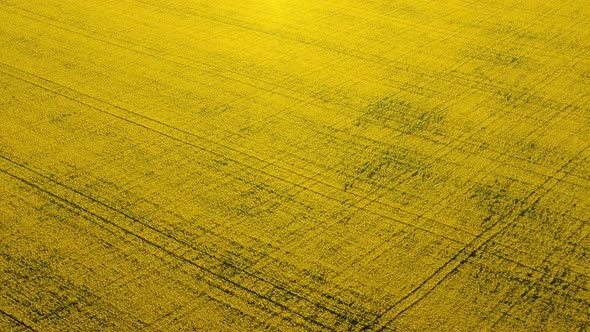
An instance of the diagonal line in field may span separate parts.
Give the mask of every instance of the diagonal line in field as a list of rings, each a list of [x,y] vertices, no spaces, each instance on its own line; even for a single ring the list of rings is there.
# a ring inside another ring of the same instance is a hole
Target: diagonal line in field
[[[63,97],[86,106],[92,109],[119,119],[167,138],[236,163],[246,168],[266,175],[280,181],[313,193],[314,194],[332,201],[341,202],[340,200],[304,185],[302,183],[306,181],[311,181],[315,183],[319,183],[337,190],[344,191],[342,189],[309,177],[305,175],[272,163],[229,146],[220,143],[214,142],[190,132],[168,125],[162,122],[84,94],[80,92],[73,92],[68,88],[43,78],[38,77],[36,78],[47,83],[59,86],[59,90],[50,88],[22,77],[15,73],[13,74],[3,70],[5,74],[26,82],[49,92],[57,94]],[[257,168],[235,158],[229,156],[225,154],[192,142],[189,139],[177,137],[184,135],[201,140],[247,157],[263,163],[267,165],[271,165],[296,176],[304,180],[300,183],[288,180],[283,177],[273,174],[261,168]],[[465,237],[470,237],[474,235],[453,226],[433,220],[432,221],[444,228],[448,228],[462,235],[457,238],[452,238],[435,232],[429,229],[414,225],[373,210],[362,208],[360,209],[394,222],[406,225],[420,230],[449,240],[455,242],[463,243],[461,239]],[[364,199],[364,196],[347,191],[346,195]],[[129,114],[139,119],[133,120],[117,113],[122,112]],[[111,110],[106,110],[95,105],[92,103],[102,103],[104,107],[108,107]],[[162,128],[157,129],[139,121],[145,121]],[[166,133],[165,130],[172,130],[176,132],[175,134]],[[6,69],[8,65],[0,64]],[[22,73],[26,73],[21,70],[15,69]],[[378,204],[386,206],[383,202]],[[397,210],[402,209],[390,207]]]
[[[497,236],[513,224],[525,213],[529,210],[564,177],[568,174],[565,169],[571,166],[573,162],[582,163],[589,156],[585,156],[590,152],[590,146],[586,146],[578,155],[577,157],[570,160],[552,177],[548,178],[527,196],[526,200],[532,202],[511,216],[506,215],[497,222],[486,229],[466,246],[445,263],[419,285],[406,295],[387,309],[372,325],[365,327],[366,330],[372,330],[383,331],[387,325],[408,310],[415,306],[438,286],[459,269],[461,265],[465,264],[472,255],[494,239]]]
[[[23,321],[19,319],[13,315],[0,308],[0,314],[1,314],[7,317],[12,321],[14,321],[17,325],[25,328],[30,331],[38,331]]]
[[[94,217],[111,226],[167,254],[172,257],[199,269],[211,276],[239,290],[247,293],[302,318],[307,321],[328,330],[334,329],[285,305],[267,296],[249,288],[218,273],[207,267],[195,262],[191,259],[186,257],[186,253],[180,254],[166,245],[161,243],[170,240],[178,243],[185,247],[195,250],[190,244],[183,242],[164,232],[109,205],[99,201],[87,195],[34,171],[23,165],[0,155],[0,158],[30,173],[43,177],[45,181],[51,182],[69,191],[72,198],[64,197],[55,190],[48,189],[32,180],[0,168],[0,172],[24,183],[31,187],[52,197],[65,204]],[[109,219],[94,211],[96,207],[110,210],[126,219],[128,225],[123,225],[119,222]],[[325,307],[320,303],[309,303],[338,317],[346,318],[347,316]],[[305,302],[311,301],[279,286],[260,280]],[[139,224],[145,229],[150,230],[151,234],[141,234],[131,229],[132,224]],[[259,278],[245,271],[241,271],[251,277]],[[87,202],[82,204],[81,200]],[[160,241],[155,240],[160,237]]]

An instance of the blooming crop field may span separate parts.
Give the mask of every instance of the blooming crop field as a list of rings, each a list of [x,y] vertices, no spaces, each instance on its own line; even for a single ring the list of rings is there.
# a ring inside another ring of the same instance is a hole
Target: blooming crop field
[[[590,6],[588,0],[547,1],[543,0],[369,0],[213,0],[0,0],[0,331],[580,331],[590,329]]]

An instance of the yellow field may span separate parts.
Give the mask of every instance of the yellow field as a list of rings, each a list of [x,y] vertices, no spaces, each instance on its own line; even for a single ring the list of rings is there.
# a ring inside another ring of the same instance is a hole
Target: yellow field
[[[590,329],[590,6],[588,0],[554,2],[543,0],[451,0],[447,1],[275,0],[136,0],[114,1],[68,0],[0,0],[0,331],[257,331],[581,331]]]

